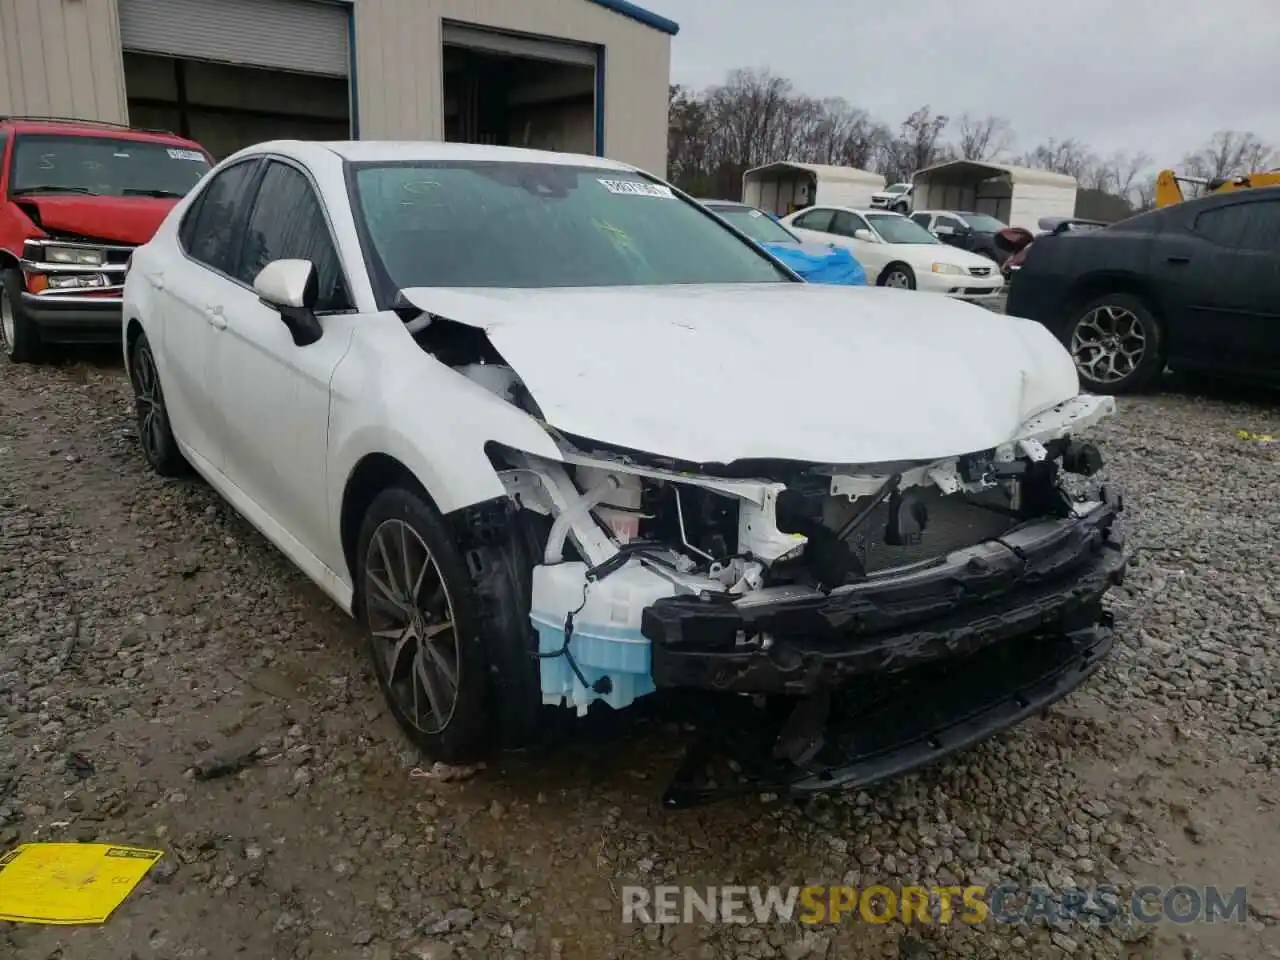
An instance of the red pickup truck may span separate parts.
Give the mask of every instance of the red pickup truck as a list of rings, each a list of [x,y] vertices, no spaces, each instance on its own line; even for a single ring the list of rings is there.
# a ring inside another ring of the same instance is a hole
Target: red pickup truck
[[[128,260],[134,248],[148,241],[168,212],[214,164],[212,158],[199,144],[173,134],[140,130],[104,123],[46,118],[0,117],[0,350],[15,362],[34,362],[45,356],[45,347],[65,343],[118,342],[121,336],[121,290]]]

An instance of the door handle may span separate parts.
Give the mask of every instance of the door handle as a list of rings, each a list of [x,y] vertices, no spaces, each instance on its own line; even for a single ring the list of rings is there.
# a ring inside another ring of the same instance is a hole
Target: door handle
[[[1181,255],[1171,255],[1166,258],[1166,261],[1171,264],[1180,265],[1189,264],[1191,259],[1189,256]]]
[[[205,311],[208,322],[216,329],[221,330],[226,329],[227,322],[222,309],[220,306],[208,306]]]
[[[148,279],[154,289],[162,291],[165,290],[164,276],[163,273],[154,273],[148,275]]]

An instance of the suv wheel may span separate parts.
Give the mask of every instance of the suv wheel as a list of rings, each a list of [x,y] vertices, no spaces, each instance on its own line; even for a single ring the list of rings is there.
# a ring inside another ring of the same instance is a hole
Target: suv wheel
[[[38,329],[23,309],[21,294],[24,288],[21,273],[15,269],[8,269],[0,277],[0,348],[11,362],[28,363],[36,362],[41,358],[42,348]]]
[[[1113,293],[1095,299],[1072,313],[1065,326],[1062,339],[1073,357],[1083,387],[1094,394],[1122,394],[1141,390],[1156,380],[1163,370],[1163,332],[1159,322],[1140,299],[1129,294]]]

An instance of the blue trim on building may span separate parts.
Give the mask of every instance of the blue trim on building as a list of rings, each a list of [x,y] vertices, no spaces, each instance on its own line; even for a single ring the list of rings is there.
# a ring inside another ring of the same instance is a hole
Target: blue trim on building
[[[595,115],[595,152],[597,156],[605,157],[605,93],[606,49],[603,45],[597,48],[597,58],[595,74],[594,99]]]
[[[359,125],[358,76],[357,64],[355,10],[353,3],[349,12],[348,41],[349,48],[348,55],[349,85],[349,133],[352,140],[360,139]]]
[[[626,0],[589,0],[589,1],[652,28],[673,36],[678,34],[679,26],[676,22],[654,13]]]

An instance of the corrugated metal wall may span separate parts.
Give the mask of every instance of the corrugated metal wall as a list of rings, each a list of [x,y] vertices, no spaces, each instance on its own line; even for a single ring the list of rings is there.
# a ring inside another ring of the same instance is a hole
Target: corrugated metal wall
[[[127,122],[123,67],[116,0],[0,0],[0,114],[50,115],[119,122]]]
[[[357,90],[361,138],[439,139],[443,137],[443,103],[441,53],[441,24],[443,19],[606,46],[605,97],[605,155],[662,175],[666,173],[670,37],[597,5],[576,0],[361,0],[355,4]]]

